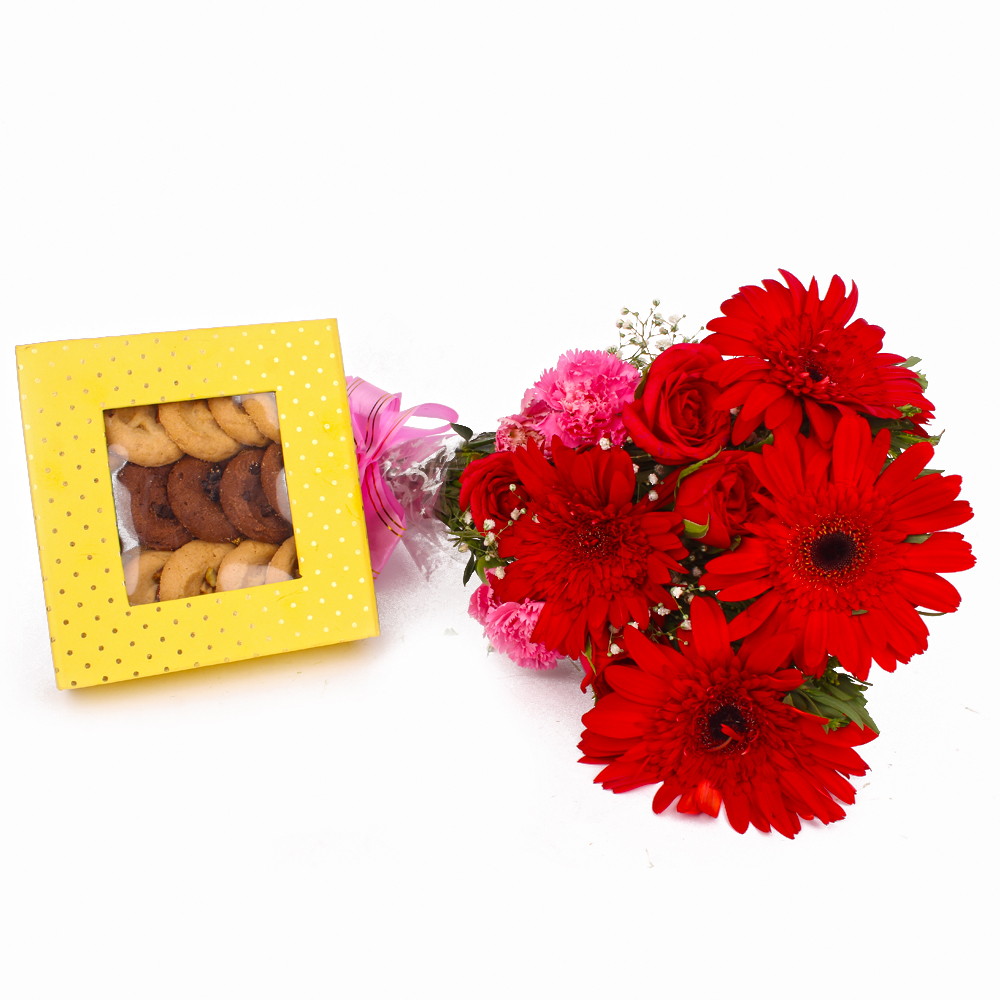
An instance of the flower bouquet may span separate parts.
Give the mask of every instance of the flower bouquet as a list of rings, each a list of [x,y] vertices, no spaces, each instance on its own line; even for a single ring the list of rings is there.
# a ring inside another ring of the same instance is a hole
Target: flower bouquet
[[[579,663],[595,706],[583,715],[582,762],[602,766],[594,781],[615,792],[658,783],[652,809],[726,816],[734,830],[773,830],[793,838],[804,819],[841,820],[856,791],[848,779],[868,770],[856,748],[877,738],[865,697],[873,664],[890,673],[927,647],[925,617],[956,611],[960,594],[940,575],[972,567],[971,547],[953,528],[972,518],[971,506],[958,498],[961,478],[928,467],[939,439],[926,429],[934,413],[916,358],[882,352],[884,330],[854,317],[858,294],[835,275],[825,296],[784,270],[784,279],[741,288],[699,337],[680,334],[681,317],[622,310],[618,344],[604,351],[570,350],[524,394],[518,412],[501,418],[496,432],[479,433],[453,423],[462,440],[422,465],[453,544],[468,555],[464,580],[480,579],[468,608],[493,646],[523,667],[546,669],[567,657]]]

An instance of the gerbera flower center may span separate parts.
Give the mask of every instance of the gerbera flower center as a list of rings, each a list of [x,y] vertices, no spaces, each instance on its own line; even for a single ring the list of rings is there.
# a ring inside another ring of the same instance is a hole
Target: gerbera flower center
[[[751,702],[731,691],[724,691],[708,700],[694,719],[693,749],[701,753],[720,754],[724,756],[746,752],[757,737],[756,713]]]
[[[817,524],[805,527],[800,530],[793,546],[795,551],[794,566],[800,575],[813,582],[823,582],[839,586],[857,579],[866,568],[870,559],[869,532],[864,525],[855,523],[853,518],[840,515],[834,515]]]
[[[572,571],[574,589],[580,593],[588,592],[611,598],[633,588],[645,586],[648,576],[648,562],[652,547],[636,519],[571,503],[561,510],[562,516],[548,521],[543,530],[552,546],[552,556]]]
[[[601,520],[594,518],[569,533],[569,546],[582,560],[604,559],[615,554],[622,542],[623,526],[621,522]]]
[[[829,351],[821,345],[807,350],[803,353],[793,353],[779,350],[774,360],[781,366],[779,379],[792,393],[823,399],[838,398],[837,388],[839,379],[843,376],[842,366],[836,354]]]
[[[823,572],[835,572],[843,570],[851,565],[857,555],[858,547],[854,538],[842,531],[833,531],[818,538],[811,544],[810,553],[813,564]]]

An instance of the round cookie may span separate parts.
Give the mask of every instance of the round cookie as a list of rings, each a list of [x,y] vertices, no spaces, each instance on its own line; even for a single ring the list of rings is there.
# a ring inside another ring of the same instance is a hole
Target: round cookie
[[[127,462],[117,473],[117,477],[128,489],[134,530],[143,548],[173,551],[191,541],[192,536],[175,516],[170,505],[167,487],[171,466],[145,467]]]
[[[241,397],[243,407],[259,430],[271,440],[280,443],[279,417],[274,393],[259,393]]]
[[[173,553],[164,565],[160,575],[159,600],[166,601],[215,592],[219,565],[226,554],[235,548],[229,544],[193,540]]]
[[[261,482],[266,496],[270,505],[284,517],[286,512],[290,513],[290,509],[287,496],[287,489],[282,476],[279,486],[279,477],[284,470],[283,453],[280,444],[272,443],[266,448],[261,463]]]
[[[237,590],[255,586],[265,583],[268,564],[278,550],[278,545],[259,541],[245,540],[223,558],[218,570],[217,591]]]
[[[168,559],[172,556],[171,552],[142,549],[139,554],[138,561],[138,579],[135,587],[128,597],[130,606],[153,603],[158,600],[159,583],[162,569]]]
[[[269,503],[261,482],[261,466],[264,450],[247,448],[229,462],[223,474],[220,486],[220,500],[227,518],[243,535],[254,540],[279,544],[292,535],[292,527]]]
[[[124,453],[128,461],[136,465],[147,467],[168,465],[181,457],[183,452],[167,433],[165,427],[157,421],[157,407],[151,405],[104,410],[104,421],[108,443]]]
[[[225,433],[213,417],[205,400],[190,400],[159,404],[159,419],[172,440],[187,454],[209,462],[219,462],[232,456],[241,448],[240,443]]]
[[[219,489],[226,462],[211,463],[186,455],[171,468],[167,482],[167,491],[171,508],[178,520],[194,537],[205,541],[236,543],[242,536],[227,518],[219,501]]]
[[[279,547],[268,565],[265,576],[265,583],[279,583],[298,577],[297,555],[295,545],[294,538],[290,537]]]
[[[211,414],[226,434],[245,445],[256,447],[264,447],[269,443],[269,439],[259,431],[253,421],[243,408],[242,404],[233,397],[215,397],[206,401]]]

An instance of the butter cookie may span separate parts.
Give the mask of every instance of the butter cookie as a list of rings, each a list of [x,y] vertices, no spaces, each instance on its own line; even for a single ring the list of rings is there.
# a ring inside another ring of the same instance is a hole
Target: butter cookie
[[[229,436],[215,420],[205,400],[188,400],[159,404],[159,419],[170,437],[185,453],[208,462],[218,462],[231,457],[241,448],[240,442]]]
[[[245,445],[256,447],[265,447],[269,442],[269,438],[262,434],[244,409],[240,400],[234,397],[215,397],[206,401],[211,414],[226,434]]]
[[[167,465],[179,459],[183,453],[181,449],[171,438],[162,424],[157,421],[157,407],[153,405],[127,407],[104,411],[104,420],[108,444],[125,457],[129,462],[139,466],[150,467]]]
[[[290,537],[278,548],[267,567],[264,583],[279,583],[298,577],[297,555],[294,538]]]
[[[280,443],[279,418],[275,394],[272,392],[247,395],[241,397],[242,406],[259,430],[271,440]]]
[[[272,543],[250,540],[241,542],[233,551],[226,554],[219,567],[218,574],[217,591],[237,590],[255,586],[265,583],[268,564],[278,550],[278,546]]]
[[[199,540],[193,540],[172,553],[162,568],[159,585],[159,601],[166,601],[212,593],[216,590],[218,569],[224,556],[235,548],[229,543],[215,543]]]
[[[158,602],[159,583],[162,569],[168,559],[172,556],[172,552],[141,549],[137,561],[137,578],[134,588],[128,595],[129,604],[133,606]]]

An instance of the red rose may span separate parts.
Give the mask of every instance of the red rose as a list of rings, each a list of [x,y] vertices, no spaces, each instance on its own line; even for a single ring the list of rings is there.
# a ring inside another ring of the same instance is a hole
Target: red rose
[[[514,467],[513,452],[495,452],[472,461],[461,474],[459,503],[462,509],[471,511],[473,521],[479,531],[492,530],[483,527],[486,520],[492,520],[497,528],[505,527],[511,518],[511,512],[523,503],[522,491]],[[512,484],[516,490],[511,489]]]
[[[761,485],[752,468],[749,454],[741,451],[726,451],[680,481],[674,508],[684,519],[700,525],[708,524],[708,531],[700,540],[705,544],[719,548],[728,548],[734,536],[740,534],[748,523],[759,520],[767,514],[752,494],[761,490]],[[665,482],[665,492],[671,491],[679,472]]]
[[[670,465],[687,464],[707,458],[726,444],[730,431],[729,413],[714,406],[720,394],[719,387],[703,378],[706,369],[721,362],[721,353],[706,344],[680,343],[668,348],[653,361],[640,397],[625,406],[623,416],[625,428],[636,444],[662,463]]]

